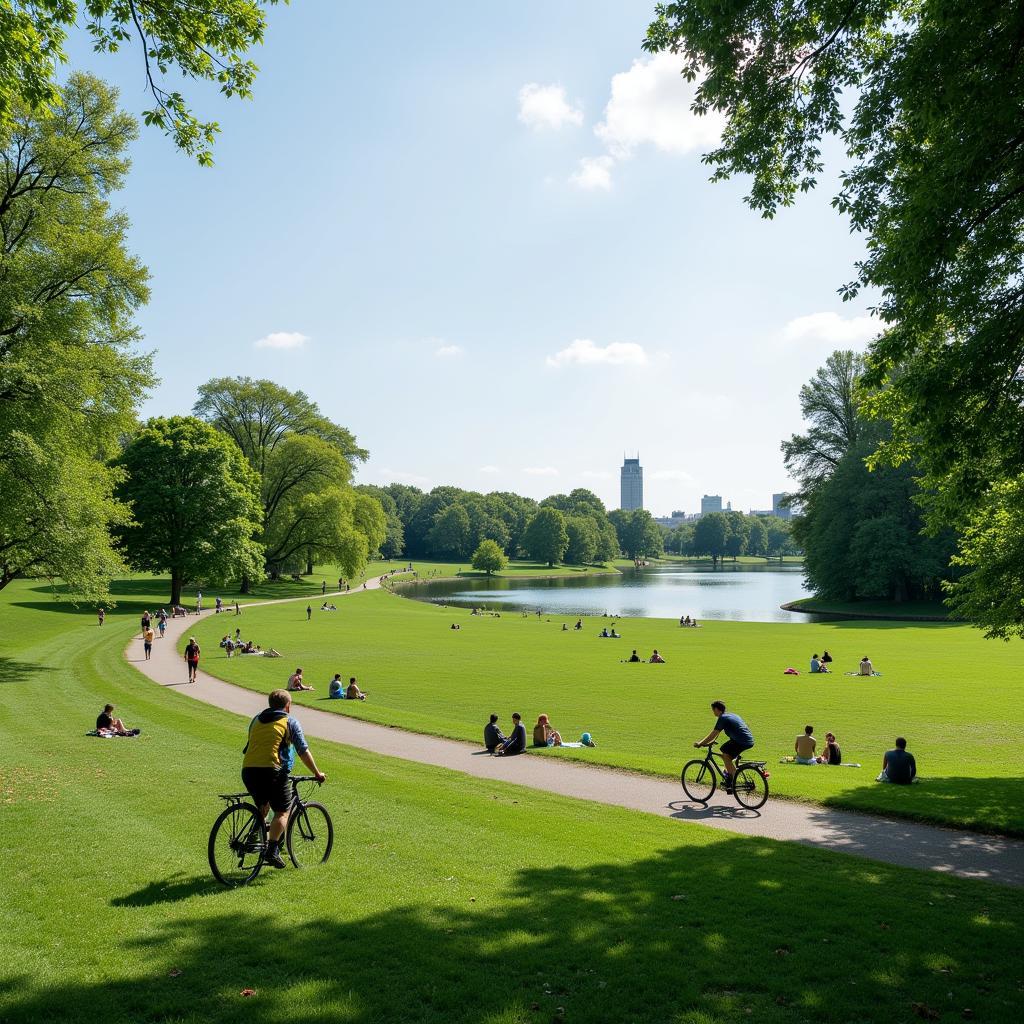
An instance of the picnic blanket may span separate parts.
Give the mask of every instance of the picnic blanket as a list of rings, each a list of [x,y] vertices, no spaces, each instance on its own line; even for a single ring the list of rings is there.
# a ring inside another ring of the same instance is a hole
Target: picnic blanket
[[[857,768],[863,767],[860,763],[850,763],[844,762],[837,765],[824,765],[827,766]],[[797,764],[794,756],[790,755],[780,759],[779,764]],[[805,765],[801,762],[799,766],[814,766],[824,764],[823,762],[816,762],[816,765]]]
[[[128,734],[119,734],[107,732],[102,733],[95,729],[86,732],[85,736],[100,738],[135,738],[140,732],[140,730],[134,730]]]
[[[847,676],[854,677],[858,677],[862,675],[859,671],[849,671],[844,673]],[[871,672],[871,676],[877,677],[881,677],[882,673],[875,671]],[[868,676],[863,676],[864,678],[868,678]]]

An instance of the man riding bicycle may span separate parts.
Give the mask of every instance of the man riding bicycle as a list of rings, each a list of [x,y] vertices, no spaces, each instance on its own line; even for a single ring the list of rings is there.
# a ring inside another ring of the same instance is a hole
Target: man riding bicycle
[[[725,780],[726,790],[730,791],[735,773],[735,761],[740,754],[754,746],[754,738],[749,728],[742,719],[734,713],[726,713],[726,705],[719,700],[711,703],[712,712],[717,717],[717,724],[703,740],[694,743],[695,748],[710,746],[724,730],[728,738],[720,747],[725,767]]]
[[[320,783],[327,778],[317,767],[298,721],[290,715],[291,700],[287,690],[278,689],[271,692],[268,699],[268,708],[252,719],[249,726],[247,743],[243,751],[242,782],[265,817],[269,805],[275,814],[269,829],[269,841],[264,861],[277,869],[286,865],[280,855],[280,844],[286,827],[291,801],[289,777],[296,752]]]

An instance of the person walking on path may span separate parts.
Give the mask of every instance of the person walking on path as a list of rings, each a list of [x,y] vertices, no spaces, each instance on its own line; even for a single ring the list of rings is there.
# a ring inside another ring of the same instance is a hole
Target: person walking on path
[[[144,652],[145,660],[149,661],[151,659],[152,647],[155,635],[151,625],[145,628],[143,632]]]
[[[320,783],[327,778],[318,768],[299,722],[291,715],[291,700],[286,690],[276,689],[268,697],[268,708],[253,718],[249,725],[247,742],[243,751],[242,782],[263,814],[270,808],[275,813],[269,829],[269,841],[264,857],[266,862],[276,868],[285,868],[285,863],[280,855],[280,846],[287,822],[291,801],[291,795],[288,776],[293,766],[296,753]]]
[[[199,614],[202,609],[202,592],[197,590],[196,605],[196,613]]]
[[[187,664],[188,672],[188,683],[195,683],[201,651],[199,645],[194,637],[190,637],[189,642],[185,649],[184,656]]]
[[[321,589],[322,595],[326,595],[326,580],[323,580]]]
[[[306,609],[307,621],[311,621],[312,611],[312,607],[308,604]]]

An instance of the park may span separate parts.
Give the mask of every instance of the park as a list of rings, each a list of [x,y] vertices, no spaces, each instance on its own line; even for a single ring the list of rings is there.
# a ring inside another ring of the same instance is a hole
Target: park
[[[1024,576],[1024,47],[1020,7],[945,0],[868,5],[652,3],[475,6],[281,4],[274,0],[0,1],[0,858],[0,1024],[234,1024],[291,1020],[378,1024],[827,1024],[1017,1022],[1024,1008]]]

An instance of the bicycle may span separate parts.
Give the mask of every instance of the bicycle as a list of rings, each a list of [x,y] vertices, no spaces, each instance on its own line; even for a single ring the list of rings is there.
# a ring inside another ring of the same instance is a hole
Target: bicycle
[[[260,810],[250,802],[251,798],[248,793],[218,795],[228,804],[213,824],[208,843],[208,857],[213,876],[226,887],[244,885],[253,881],[263,866],[268,840],[267,824]],[[299,869],[327,862],[333,846],[333,822],[326,808],[320,803],[303,799],[299,790],[300,783],[319,783],[315,776],[295,776],[288,778],[293,790],[285,836],[285,846],[292,864]]]
[[[722,755],[713,749],[717,744],[713,742],[707,746],[707,753],[703,759],[693,759],[684,765],[681,774],[682,787],[688,798],[695,802],[707,804],[725,777],[724,769],[718,762]],[[768,773],[765,769],[766,761],[741,761],[737,760],[735,773],[731,787],[737,802],[746,809],[757,810],[765,804],[769,796]]]

